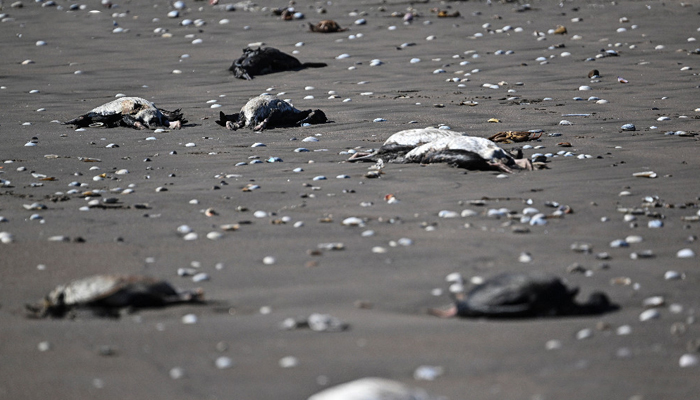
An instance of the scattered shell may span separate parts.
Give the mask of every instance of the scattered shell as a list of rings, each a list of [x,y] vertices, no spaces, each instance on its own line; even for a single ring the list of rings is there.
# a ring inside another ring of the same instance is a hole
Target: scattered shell
[[[181,322],[184,324],[196,324],[198,321],[198,319],[196,315],[194,314],[187,314],[182,317]]]
[[[699,365],[700,365],[700,359],[697,355],[693,354],[685,354],[680,357],[679,362],[679,366],[682,368],[691,367],[695,367]]]
[[[282,368],[292,368],[298,366],[299,362],[299,360],[295,357],[291,356],[287,356],[279,360],[279,366]]]
[[[417,380],[433,381],[444,373],[444,368],[441,366],[435,366],[424,365],[417,367],[413,374],[414,379]]]
[[[218,357],[215,361],[215,365],[217,369],[227,369],[233,367],[233,362],[231,358],[224,356],[220,356],[222,357]]]
[[[686,248],[678,251],[676,255],[677,258],[691,258],[695,257],[695,253],[692,249]]]
[[[635,125],[633,124],[625,124],[621,126],[621,129],[624,131],[635,131],[636,129]]]
[[[639,320],[643,322],[648,321],[653,319],[657,319],[661,316],[658,310],[651,308],[653,309],[650,309],[646,310],[639,315]]]
[[[635,177],[652,178],[656,178],[657,176],[657,174],[653,171],[645,171],[641,172],[633,173],[634,178]]]

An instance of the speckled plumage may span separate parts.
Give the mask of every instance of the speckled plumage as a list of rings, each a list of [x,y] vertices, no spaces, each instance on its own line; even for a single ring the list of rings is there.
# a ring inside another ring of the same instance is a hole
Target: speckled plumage
[[[230,129],[235,130],[245,127],[258,131],[268,128],[298,126],[304,123],[315,124],[326,123],[327,119],[324,113],[320,110],[298,110],[289,103],[271,95],[263,94],[249,100],[241,109],[239,113],[227,116],[222,112],[217,123]]]
[[[97,126],[113,127],[120,126],[124,126],[142,129],[155,129],[155,127],[166,127],[176,129],[180,128],[182,123],[186,123],[180,110],[170,111],[157,108],[154,103],[142,98],[136,97],[121,97],[93,109],[87,113],[64,123],[70,125],[75,125],[80,127]]]
[[[96,275],[72,281],[66,284],[59,285],[47,294],[39,304],[26,306],[31,316],[38,317],[50,316],[55,317],[62,317],[72,310],[80,308],[88,308],[102,315],[113,316],[118,315],[119,309],[130,307],[135,308],[163,306],[169,304],[183,302],[201,301],[202,295],[201,290],[187,291],[179,291],[172,287],[168,282],[144,276],[116,275]]]

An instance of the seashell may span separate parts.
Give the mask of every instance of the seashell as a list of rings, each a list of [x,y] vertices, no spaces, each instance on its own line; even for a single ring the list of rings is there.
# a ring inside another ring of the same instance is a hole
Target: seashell
[[[691,258],[695,257],[695,253],[692,249],[686,248],[678,251],[676,255],[677,258]]]
[[[279,366],[283,368],[292,368],[298,366],[299,362],[297,358],[292,356],[287,356],[279,360]]]
[[[665,272],[664,277],[665,280],[679,280],[684,279],[684,274],[678,272],[676,271],[670,270]]]
[[[600,72],[596,69],[592,69],[594,70],[589,71],[588,76],[588,78],[592,78],[591,79],[595,78],[600,77]]]
[[[656,178],[657,176],[657,174],[655,172],[651,171],[645,171],[641,172],[633,173],[634,178],[635,177],[652,178]]]
[[[444,368],[440,366],[435,366],[424,365],[420,366],[414,371],[413,376],[415,380],[419,380],[432,381],[444,373]]]
[[[276,263],[276,258],[272,256],[267,256],[263,258],[263,264],[268,265],[272,265]]]
[[[636,129],[635,125],[631,124],[625,124],[621,126],[621,129],[624,131],[635,131]]]
[[[344,219],[341,223],[342,225],[347,226],[355,226],[364,227],[365,225],[364,221],[360,218],[356,217],[351,217]]]
[[[653,296],[643,300],[642,305],[646,308],[651,308],[663,306],[665,303],[665,299],[661,296]]]
[[[685,354],[680,357],[679,361],[679,365],[681,368],[694,367],[700,365],[700,359],[697,355],[693,354]]]
[[[215,361],[215,365],[217,369],[227,369],[233,367],[234,364],[230,357],[223,356],[219,356]]]
[[[618,239],[610,242],[609,246],[612,248],[616,248],[627,247],[629,246],[629,243],[624,240],[620,239]]]
[[[639,320],[642,322],[660,318],[660,314],[658,310],[652,308],[644,311],[639,315]]]
[[[618,75],[617,79],[619,83],[623,83],[624,84],[628,83],[628,80],[625,79],[619,76]]]
[[[438,215],[440,218],[456,218],[460,216],[461,215],[454,211],[445,210],[443,210],[439,212]]]

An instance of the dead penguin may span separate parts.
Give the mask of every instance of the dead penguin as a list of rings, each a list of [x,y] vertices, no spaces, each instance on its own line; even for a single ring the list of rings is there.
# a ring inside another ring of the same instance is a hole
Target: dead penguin
[[[46,295],[37,305],[26,305],[29,316],[41,318],[46,317],[64,317],[74,310],[81,309],[89,309],[99,316],[118,316],[121,309],[128,308],[134,309],[138,308],[161,307],[171,304],[187,302],[200,302],[204,299],[202,289],[188,290],[177,290],[165,281],[143,276],[115,275],[96,275],[76,280],[58,286]]]
[[[243,49],[243,55],[233,62],[228,71],[232,71],[236,78],[251,80],[253,76],[286,71],[296,71],[307,68],[319,68],[328,66],[324,63],[302,63],[296,58],[277,49],[269,47],[265,48],[261,47],[255,48],[247,47]]]
[[[533,170],[532,164],[526,159],[517,159],[488,139],[472,136],[453,136],[439,139],[420,145],[404,155],[404,162],[429,163],[439,162],[462,168],[480,170],[501,170],[507,172],[512,172],[512,168]]]
[[[221,112],[219,121],[216,121],[218,125],[224,126],[231,130],[236,130],[243,127],[247,127],[257,131],[261,131],[268,128],[300,126],[305,123],[314,124],[319,124],[328,122],[325,114],[320,110],[298,110],[286,101],[279,99],[271,95],[263,94],[249,100],[239,113],[228,115]]]
[[[338,23],[332,20],[323,20],[315,25],[309,23],[309,28],[311,32],[323,33],[327,33],[342,32],[347,31],[347,28],[341,28]]]
[[[74,125],[80,127],[94,127],[98,126],[111,127],[123,126],[141,129],[155,129],[155,127],[164,127],[172,129],[180,129],[183,123],[187,123],[179,109],[172,111],[164,110],[156,107],[155,104],[145,99],[137,97],[121,97],[91,110],[87,113],[64,123],[67,125]]]
[[[472,288],[467,294],[461,293],[455,294],[455,305],[446,310],[430,310],[431,314],[442,317],[458,316],[463,317],[511,318],[582,315],[595,315],[615,310],[617,306],[613,305],[605,294],[601,292],[593,292],[586,303],[578,303],[574,300],[578,292],[578,288],[570,289],[556,276],[544,273],[533,272],[531,273],[506,273],[495,276]]]
[[[359,152],[354,154],[348,161],[352,162],[365,161],[369,161],[374,162],[380,160],[398,162],[403,162],[403,156],[410,151],[420,145],[444,138],[464,135],[463,133],[429,127],[425,128],[410,129],[396,132],[388,138],[379,149],[369,153],[365,152]]]

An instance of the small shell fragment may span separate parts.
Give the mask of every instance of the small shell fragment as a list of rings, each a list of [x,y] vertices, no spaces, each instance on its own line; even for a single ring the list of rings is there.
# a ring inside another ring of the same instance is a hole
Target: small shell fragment
[[[634,177],[651,178],[656,178],[657,176],[657,174],[653,171],[643,171],[641,172],[632,173]]]

